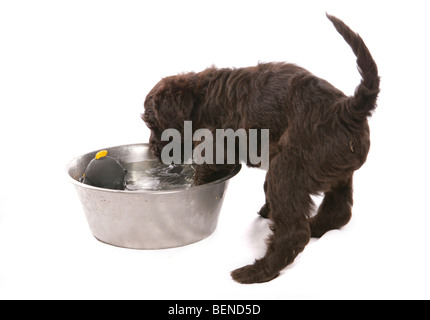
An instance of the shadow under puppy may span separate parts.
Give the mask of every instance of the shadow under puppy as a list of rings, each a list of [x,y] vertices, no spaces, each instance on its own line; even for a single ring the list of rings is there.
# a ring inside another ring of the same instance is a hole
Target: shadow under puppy
[[[293,64],[281,63],[263,63],[254,67],[231,69],[210,68],[198,73],[189,73],[163,78],[148,94],[144,103],[145,111],[142,117],[151,131],[150,144],[155,155],[160,157],[162,148],[169,142],[161,141],[161,134],[165,129],[174,128],[183,133],[184,121],[192,120],[193,130],[204,128],[214,131],[218,129],[269,129],[269,165],[264,186],[266,202],[260,211],[260,215],[271,219],[273,233],[267,240],[267,250],[265,256],[252,264],[238,269],[232,272],[233,279],[241,283],[252,283],[268,281],[278,276],[281,270],[294,261],[295,257],[302,251],[312,237],[319,237],[329,230],[340,228],[350,221],[353,201],[352,179],[354,171],[360,168],[366,160],[370,145],[369,130],[367,119],[375,108],[380,82],[376,64],[362,39],[340,20],[332,16],[326,15],[352,49],[357,58],[358,69],[362,78],[353,96],[347,96],[326,81],[315,76],[306,70]],[[196,169],[196,184],[212,181],[229,170],[229,166],[203,164]],[[313,202],[310,195],[324,192],[324,198],[315,216],[310,217]]]

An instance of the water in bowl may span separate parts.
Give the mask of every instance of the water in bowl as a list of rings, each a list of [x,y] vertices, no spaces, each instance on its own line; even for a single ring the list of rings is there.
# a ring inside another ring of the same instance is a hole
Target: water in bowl
[[[192,186],[195,170],[195,165],[191,164],[178,165],[161,163],[155,160],[126,163],[122,164],[125,169],[127,169],[127,173],[125,177],[126,185],[125,189],[129,191],[148,190],[152,191],[165,190],[170,190],[187,189]]]

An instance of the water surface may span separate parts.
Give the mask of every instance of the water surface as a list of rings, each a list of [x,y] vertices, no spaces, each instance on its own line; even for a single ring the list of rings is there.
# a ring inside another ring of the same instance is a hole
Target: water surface
[[[195,165],[191,164],[178,165],[161,163],[157,160],[147,160],[138,162],[124,163],[122,164],[125,169],[127,169],[127,173],[125,177],[126,185],[125,189],[129,191],[148,190],[152,191],[165,190],[170,190],[187,189],[192,186],[195,170]]]

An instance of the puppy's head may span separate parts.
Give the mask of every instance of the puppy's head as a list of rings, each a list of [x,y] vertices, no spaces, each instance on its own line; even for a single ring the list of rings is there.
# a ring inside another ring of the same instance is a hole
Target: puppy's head
[[[152,152],[157,158],[161,159],[161,149],[170,141],[161,141],[162,132],[167,129],[175,129],[180,132],[183,140],[183,131],[184,121],[191,120],[193,109],[196,103],[195,94],[196,87],[194,74],[185,74],[164,78],[154,86],[147,96],[144,103],[145,112],[142,114],[142,118],[151,131],[150,141],[149,141]]]

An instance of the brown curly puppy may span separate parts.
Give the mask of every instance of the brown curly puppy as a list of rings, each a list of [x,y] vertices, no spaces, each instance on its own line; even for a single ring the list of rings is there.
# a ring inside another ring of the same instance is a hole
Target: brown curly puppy
[[[159,155],[166,142],[161,141],[162,130],[174,128],[182,132],[186,120],[192,121],[193,129],[206,128],[211,130],[220,129],[270,129],[270,162],[264,186],[266,204],[260,209],[260,215],[271,219],[273,233],[267,241],[267,251],[264,257],[249,265],[231,272],[233,279],[241,283],[265,282],[277,277],[282,269],[289,265],[304,248],[312,237],[319,237],[329,230],[340,228],[350,221],[353,201],[352,179],[354,171],[360,168],[366,160],[370,145],[368,124],[367,119],[375,108],[380,82],[376,64],[362,39],[340,20],[332,16],[326,15],[354,52],[362,79],[353,96],[347,96],[326,81],[295,65],[284,63],[264,63],[254,67],[234,69],[209,68],[199,73],[188,73],[164,78],[154,87],[145,100],[145,112],[142,117],[151,131],[150,141],[154,154]],[[196,183],[203,183],[215,179],[229,170],[229,166],[205,164],[197,168]],[[311,195],[324,192],[324,198],[315,216],[310,218],[312,204]]]

